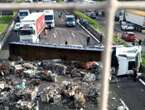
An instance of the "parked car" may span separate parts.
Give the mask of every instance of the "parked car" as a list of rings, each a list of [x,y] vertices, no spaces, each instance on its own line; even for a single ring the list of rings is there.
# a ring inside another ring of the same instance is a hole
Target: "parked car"
[[[14,31],[18,31],[20,28],[20,22],[16,22],[18,23],[15,23],[15,25],[13,29]]]
[[[97,17],[95,13],[94,12],[90,14],[90,16],[92,19],[96,19]]]
[[[135,29],[135,28],[132,24],[128,23],[127,23],[123,21],[122,23],[121,21],[121,30],[134,31]]]
[[[134,32],[124,32],[122,35],[122,39],[128,42],[132,42],[137,41],[137,38]]]

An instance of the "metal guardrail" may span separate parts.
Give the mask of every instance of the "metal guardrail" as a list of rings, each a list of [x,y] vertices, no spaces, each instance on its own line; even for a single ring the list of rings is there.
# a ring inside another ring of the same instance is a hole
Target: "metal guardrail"
[[[3,33],[0,34],[0,47],[1,49],[8,36],[14,25],[14,21],[16,16],[13,17],[13,18],[9,23],[6,29]]]
[[[79,23],[85,27],[92,35],[93,33],[93,36],[96,36],[94,37],[100,41],[100,43],[102,43],[103,37],[103,35],[95,30],[92,26],[85,21],[81,20],[80,21]]]

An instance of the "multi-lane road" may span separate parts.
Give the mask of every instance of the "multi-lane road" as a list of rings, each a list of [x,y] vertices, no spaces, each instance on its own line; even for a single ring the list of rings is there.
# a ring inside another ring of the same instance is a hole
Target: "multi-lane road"
[[[50,30],[45,30],[45,35],[42,36],[41,42],[45,43],[46,42],[50,44],[56,44],[60,45],[61,44],[65,44],[65,41],[69,42],[68,43],[68,45],[78,45],[87,46],[87,37],[88,37],[92,38],[90,39],[90,43],[89,46],[93,46],[98,44],[97,41],[96,41],[87,33],[78,25],[77,25],[74,27],[66,27],[65,24],[65,15],[64,13],[62,17],[58,17],[58,12],[55,12],[55,17],[56,27],[54,29]]]
[[[90,35],[77,24],[75,27],[66,27],[65,24],[65,15],[66,11],[63,11],[63,13],[62,17],[58,17],[58,16],[60,12],[56,11],[58,12],[55,12],[55,19],[56,27],[50,30],[49,29],[45,29],[43,33],[41,34],[40,43],[45,44],[49,43],[50,44],[55,44],[59,45],[61,44],[65,44],[66,40],[68,43],[68,45],[76,45],[83,46],[83,47],[87,46],[87,37],[90,37],[90,42],[88,46],[92,46],[91,47],[95,45],[98,45],[97,41],[93,39]],[[15,41],[19,41],[19,37],[17,32],[11,31],[4,45],[2,50],[1,51],[0,58],[3,59],[7,59],[9,54],[8,49],[8,43],[11,42]]]

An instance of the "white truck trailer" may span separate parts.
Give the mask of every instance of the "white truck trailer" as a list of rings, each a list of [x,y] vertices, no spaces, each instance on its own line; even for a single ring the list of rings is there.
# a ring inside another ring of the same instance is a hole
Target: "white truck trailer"
[[[41,12],[36,13],[36,12],[31,14],[30,15],[25,17],[25,18],[21,20],[20,26],[19,35],[20,42],[24,42],[23,41],[27,42],[31,42],[35,43],[39,42],[40,35],[44,29],[45,27],[45,23],[44,14]]]
[[[128,22],[132,24],[133,24],[134,27],[136,31],[141,32],[145,32],[145,11],[137,10],[125,10],[125,15],[124,13],[126,22]]]

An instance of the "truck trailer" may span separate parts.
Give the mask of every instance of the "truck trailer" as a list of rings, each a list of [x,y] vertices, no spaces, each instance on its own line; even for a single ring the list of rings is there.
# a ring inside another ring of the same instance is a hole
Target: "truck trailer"
[[[30,15],[25,17],[25,18],[21,20],[19,34],[19,38],[20,42],[25,42],[23,41],[28,42],[38,43],[40,38],[40,34],[41,34],[45,27],[45,21],[44,14],[41,12],[36,13],[35,11],[35,13],[31,13]]]
[[[116,55],[118,59],[119,66],[117,76],[129,75],[133,73],[130,72],[131,69],[132,71],[135,67],[137,70],[140,66],[141,61],[142,63],[141,54],[142,48],[141,46],[137,46],[127,47],[121,46],[123,47],[117,47],[116,50]]]
[[[126,17],[124,17],[126,21],[127,22],[133,24],[135,31],[142,32],[144,32],[145,30],[145,11],[137,10],[125,10],[125,14],[123,15]]]

